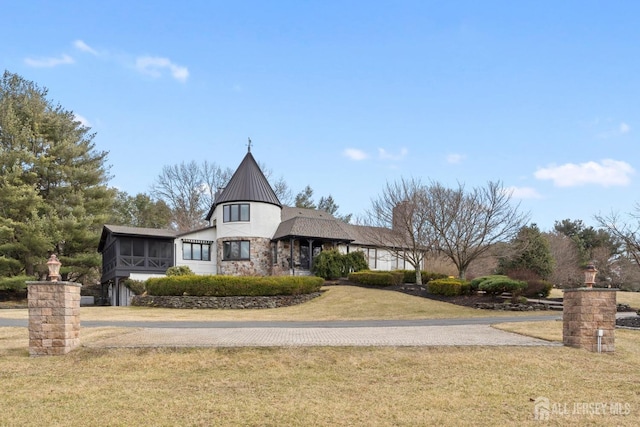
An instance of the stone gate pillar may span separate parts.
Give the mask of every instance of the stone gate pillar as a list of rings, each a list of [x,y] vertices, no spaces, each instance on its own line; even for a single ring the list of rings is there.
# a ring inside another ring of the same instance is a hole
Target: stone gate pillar
[[[81,284],[72,282],[62,282],[58,281],[60,277],[59,272],[61,264],[54,253],[47,262],[50,281],[34,282],[27,282],[28,294],[29,330],[29,356],[58,355],[63,355],[78,347],[80,342],[79,334],[80,328],[80,294]]]
[[[563,344],[570,347],[584,348],[593,352],[615,352],[615,324],[617,307],[616,302],[616,289],[589,288],[564,289],[563,308]]]

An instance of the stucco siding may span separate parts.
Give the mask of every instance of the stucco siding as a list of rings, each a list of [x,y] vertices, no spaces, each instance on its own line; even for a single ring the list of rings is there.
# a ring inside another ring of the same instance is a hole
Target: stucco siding
[[[216,274],[217,269],[216,248],[216,228],[212,227],[181,235],[175,239],[175,250],[176,256],[175,265],[180,266],[187,266],[196,274],[202,275],[211,274]],[[209,245],[209,260],[185,259],[184,248],[184,243],[189,243],[196,242],[196,244]]]
[[[218,239],[228,238],[232,236],[237,237],[253,237],[272,238],[280,222],[281,208],[278,206],[262,203],[250,202],[250,221],[244,222],[223,222],[223,205],[217,206],[214,213],[216,219]]]

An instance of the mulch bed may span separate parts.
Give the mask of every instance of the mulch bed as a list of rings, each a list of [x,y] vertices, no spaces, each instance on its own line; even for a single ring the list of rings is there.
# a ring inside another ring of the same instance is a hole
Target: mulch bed
[[[446,296],[434,295],[427,292],[423,287],[411,284],[403,284],[405,285],[388,287],[383,289],[398,291],[407,294],[426,298],[443,302],[446,302],[462,306],[474,308],[476,303],[498,303],[505,302],[505,299],[503,298],[480,294],[476,295]]]
[[[476,303],[496,303],[502,302],[506,301],[502,298],[485,295],[478,295],[458,296],[448,297],[429,294],[424,288],[415,285],[405,284],[406,285],[384,288],[389,290],[393,290],[412,295],[450,303],[462,306],[474,308]],[[616,320],[616,325],[631,328],[640,328],[640,315],[621,318]],[[549,300],[561,301],[561,298],[555,298]]]

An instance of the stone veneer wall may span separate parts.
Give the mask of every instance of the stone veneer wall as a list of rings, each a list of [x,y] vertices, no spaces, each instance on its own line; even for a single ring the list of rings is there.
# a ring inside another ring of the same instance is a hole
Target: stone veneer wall
[[[584,288],[564,290],[563,307],[563,343],[567,346],[583,348],[593,352],[598,351],[597,344],[598,340],[597,332],[601,328],[604,332],[601,340],[601,352],[615,352],[615,324],[617,308],[616,301],[616,291],[612,289]]]
[[[271,274],[272,257],[270,239],[268,238],[257,238],[235,237],[230,236],[223,239],[218,239],[217,245],[218,263],[218,274],[224,275],[247,276],[266,276]],[[223,260],[223,240],[228,241],[239,240],[250,241],[250,260],[227,261]]]
[[[243,296],[225,297],[171,296],[135,296],[132,298],[131,305],[138,306],[193,309],[197,308],[210,309],[256,309],[275,308],[296,305],[306,302],[321,295],[321,291],[309,294],[295,295],[263,296]]]
[[[71,282],[27,282],[28,288],[29,336],[29,352],[30,356],[55,355],[64,355],[80,345],[79,333],[80,329],[80,284]]]

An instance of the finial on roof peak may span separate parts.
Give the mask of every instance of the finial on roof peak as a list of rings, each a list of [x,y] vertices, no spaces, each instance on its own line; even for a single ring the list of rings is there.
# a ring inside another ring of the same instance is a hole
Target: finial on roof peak
[[[248,138],[248,142],[247,146],[248,148],[248,152],[252,151],[251,150],[252,142],[250,138]]]

